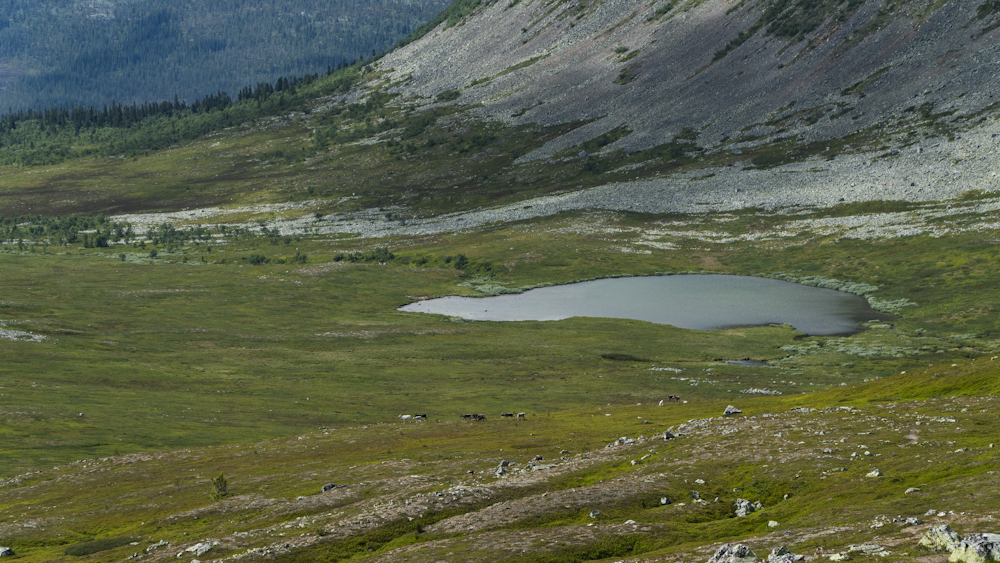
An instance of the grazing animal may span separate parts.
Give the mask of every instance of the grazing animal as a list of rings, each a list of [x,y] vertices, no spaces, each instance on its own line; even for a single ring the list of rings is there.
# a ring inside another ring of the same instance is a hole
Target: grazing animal
[[[500,416],[502,417],[500,418],[510,418],[515,416],[514,413],[502,412]]]
[[[411,415],[399,415],[399,419],[400,418],[405,421],[411,419]]]
[[[478,413],[473,415],[473,418],[477,421],[484,421],[486,420],[486,416],[487,415]]]
[[[525,420],[526,418],[526,414],[525,412],[521,412],[516,415],[517,420]]]
[[[680,396],[672,395],[668,395],[667,400],[670,401],[680,401]]]
[[[471,414],[463,414],[462,413],[461,418],[466,419],[471,419],[475,418],[475,415]]]

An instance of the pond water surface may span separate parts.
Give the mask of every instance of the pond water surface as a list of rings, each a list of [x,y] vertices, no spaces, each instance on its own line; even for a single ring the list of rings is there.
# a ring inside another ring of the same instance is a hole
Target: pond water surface
[[[892,320],[892,316],[874,311],[864,299],[856,295],[766,278],[725,275],[675,275],[605,279],[534,289],[523,293],[480,298],[454,296],[420,301],[401,307],[400,311],[430,313],[483,321],[549,321],[577,317],[590,317],[632,319],[696,330],[710,330],[786,323],[809,335],[851,334],[863,330],[859,323],[874,320]]]

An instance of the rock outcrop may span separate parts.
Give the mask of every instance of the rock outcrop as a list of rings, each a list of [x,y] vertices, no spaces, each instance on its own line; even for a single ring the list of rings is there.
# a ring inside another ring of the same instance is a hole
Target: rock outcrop
[[[708,561],[707,563],[762,563],[762,561],[749,547],[743,544],[727,544],[720,547]]]

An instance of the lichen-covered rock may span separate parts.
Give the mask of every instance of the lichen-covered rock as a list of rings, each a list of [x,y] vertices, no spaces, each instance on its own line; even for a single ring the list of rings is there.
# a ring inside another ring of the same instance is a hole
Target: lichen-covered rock
[[[780,546],[772,550],[767,559],[767,563],[794,563],[803,560],[805,556],[793,554],[784,546]]]
[[[743,544],[737,544],[731,545],[727,544],[720,547],[707,563],[762,563],[762,560],[747,546]]]
[[[1000,534],[983,533],[985,534],[970,534],[961,540],[954,549],[948,561],[951,563],[985,563],[991,561],[1000,561]]]
[[[848,561],[851,559],[849,554],[846,552],[841,552],[829,555],[828,558],[831,561]]]
[[[9,547],[4,547],[0,546],[0,557],[7,556],[14,556],[15,554],[13,550]]]
[[[947,525],[938,525],[936,526],[931,526],[920,540],[919,544],[923,546],[934,550],[953,551],[956,549],[962,538]]]
[[[745,499],[738,498],[734,503],[736,508],[735,513],[737,517],[744,517],[753,512],[755,510],[751,502]]]
[[[742,414],[742,410],[732,405],[728,405],[724,411],[723,416],[730,416],[738,414]]]
[[[866,475],[866,477],[871,478],[877,478],[883,476],[883,474],[879,469],[875,468]]]

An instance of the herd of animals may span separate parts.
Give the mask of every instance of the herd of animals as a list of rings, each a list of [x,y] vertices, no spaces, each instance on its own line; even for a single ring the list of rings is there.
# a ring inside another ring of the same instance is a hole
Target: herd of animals
[[[460,415],[462,419],[477,421],[485,421],[487,418],[485,414],[477,413],[467,413]],[[420,420],[427,420],[427,414],[416,414],[412,415],[406,414],[402,414],[398,417],[404,421],[411,420],[415,421]],[[516,420],[526,420],[526,412],[515,413],[501,412],[500,418],[516,418]],[[675,401],[680,402],[680,396],[672,395],[668,395],[666,401]],[[662,406],[665,401],[661,400],[658,405]]]

